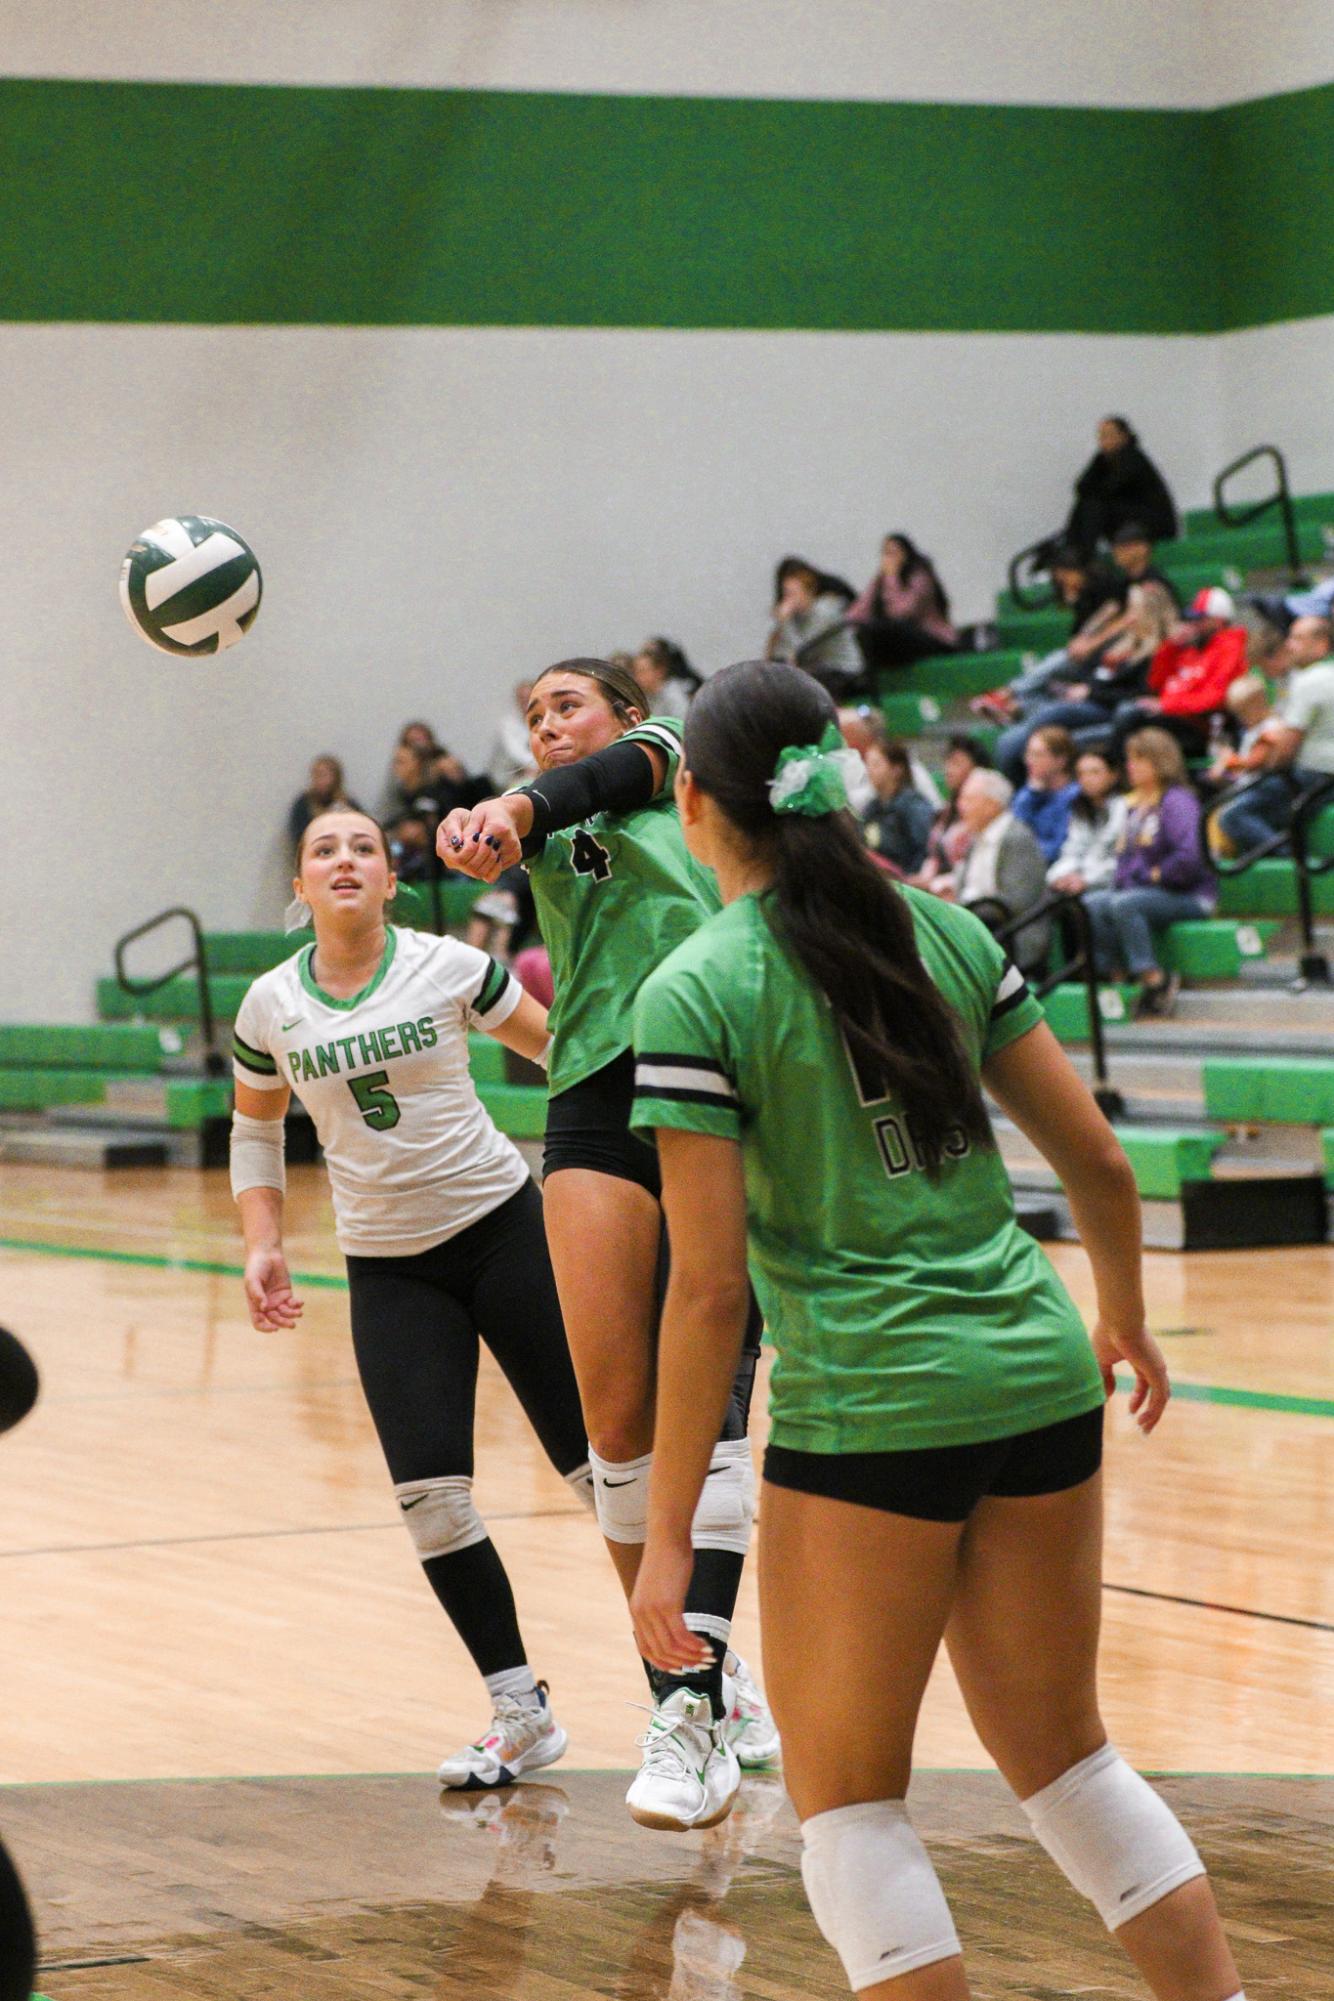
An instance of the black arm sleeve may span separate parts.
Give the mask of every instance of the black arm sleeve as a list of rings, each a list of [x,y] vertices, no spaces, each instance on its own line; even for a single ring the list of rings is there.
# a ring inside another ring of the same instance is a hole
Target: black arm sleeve
[[[651,757],[643,744],[617,742],[570,765],[550,770],[519,790],[532,800],[533,828],[522,844],[525,857],[538,852],[549,833],[577,823],[600,811],[624,812],[648,805],[656,794],[657,782]]]

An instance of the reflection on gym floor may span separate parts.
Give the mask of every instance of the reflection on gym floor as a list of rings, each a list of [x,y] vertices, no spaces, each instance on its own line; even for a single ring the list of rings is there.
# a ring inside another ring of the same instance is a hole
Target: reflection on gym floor
[[[816,1933],[801,1890],[798,1831],[777,1775],[748,1776],[732,1818],[709,1833],[677,1837],[636,1828],[622,1808],[625,1774],[572,1772],[498,1793],[440,1795],[427,1777],[244,1780],[16,1788],[0,1796],[0,1820],[34,1892],[42,1940],[41,1992],[53,2001],[253,2001],[280,1994],[304,2001],[381,2001],[426,1994],[440,2001],[577,2001],[830,2001],[846,1992],[838,1964]],[[1132,2001],[1142,1992],[1116,1948],[1035,1845],[999,1780],[990,1774],[926,1772],[914,1782],[913,1807],[955,1911],[978,2001],[1083,1992]],[[1162,1782],[1209,1860],[1253,2001],[1334,1998],[1334,1914],[1328,1896],[1328,1836],[1334,1781],[1207,1776]]]

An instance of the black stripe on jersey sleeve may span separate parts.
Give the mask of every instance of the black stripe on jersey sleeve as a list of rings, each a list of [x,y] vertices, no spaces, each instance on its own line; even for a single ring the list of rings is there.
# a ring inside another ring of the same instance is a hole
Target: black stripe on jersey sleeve
[[[710,1072],[724,1078],[731,1086],[734,1082],[714,1059],[693,1054],[688,1055],[671,1052],[645,1050],[636,1052],[636,1065],[656,1064]]]
[[[242,1040],[239,1036],[234,1034],[232,1052],[234,1059],[244,1067],[258,1075],[273,1076],[277,1074],[277,1066],[274,1058],[268,1053],[256,1050]]]
[[[701,1091],[678,1087],[636,1085],[633,1096],[635,1102],[669,1102],[706,1106],[736,1118],[740,1117],[740,1108],[736,1099],[722,1096],[715,1092]]]
[[[1025,982],[1002,1001],[996,1002],[991,1011],[990,1018],[993,1022],[1003,1018],[1016,1008],[1032,997],[1029,985]]]
[[[488,958],[488,966],[477,997],[473,1004],[473,1012],[480,1017],[491,1011],[507,990],[511,977],[507,969],[492,958]]]

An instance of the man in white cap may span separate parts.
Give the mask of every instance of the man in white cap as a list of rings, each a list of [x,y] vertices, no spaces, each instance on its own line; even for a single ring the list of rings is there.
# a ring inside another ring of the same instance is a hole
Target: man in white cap
[[[1203,754],[1207,748],[1210,718],[1224,713],[1227,688],[1246,668],[1248,633],[1238,621],[1232,596],[1220,586],[1201,588],[1180,621],[1154,654],[1149,674],[1148,693],[1117,708],[1111,746],[1117,758],[1127,736],[1150,720],[1165,728],[1178,739],[1187,755]]]

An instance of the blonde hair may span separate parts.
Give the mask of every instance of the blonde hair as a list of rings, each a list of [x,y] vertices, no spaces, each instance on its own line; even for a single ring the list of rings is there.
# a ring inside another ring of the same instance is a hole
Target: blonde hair
[[[1152,767],[1161,787],[1165,790],[1171,786],[1188,782],[1185,760],[1180,744],[1168,731],[1155,727],[1147,727],[1131,734],[1126,740],[1125,753],[1139,755]]]
[[[1269,701],[1269,687],[1263,677],[1255,673],[1247,673],[1232,682],[1226,691],[1224,704],[1229,713],[1235,716],[1249,703],[1259,698]]]

